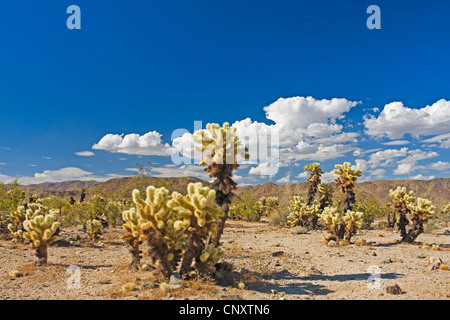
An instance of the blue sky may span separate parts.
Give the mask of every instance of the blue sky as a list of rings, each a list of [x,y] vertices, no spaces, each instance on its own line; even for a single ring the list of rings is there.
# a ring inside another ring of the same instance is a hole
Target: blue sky
[[[166,151],[172,146],[171,135],[175,129],[184,128],[192,132],[195,121],[223,123],[227,121],[240,128],[252,122],[253,127],[278,128],[293,141],[282,140],[281,167],[276,176],[261,175],[264,164],[245,165],[236,172],[238,182],[254,184],[270,181],[281,183],[305,181],[304,165],[311,162],[320,162],[330,181],[334,164],[348,161],[364,169],[362,180],[450,177],[450,62],[449,20],[450,2],[446,1],[273,1],[164,0],[158,1],[41,1],[35,3],[19,0],[0,3],[0,107],[0,180],[7,182],[17,177],[24,183],[75,179],[106,179],[134,174],[135,163],[151,161],[156,176],[182,176],[187,174],[205,177],[200,167],[192,165],[174,166]],[[73,3],[81,8],[81,30],[68,30],[66,8]],[[373,3],[381,8],[381,30],[368,30],[366,8]],[[136,147],[118,147],[119,140],[105,144],[107,135],[136,134],[127,140]],[[298,125],[286,124],[285,119],[298,119]],[[336,106],[333,114],[326,105]],[[143,139],[154,146],[142,145]]]

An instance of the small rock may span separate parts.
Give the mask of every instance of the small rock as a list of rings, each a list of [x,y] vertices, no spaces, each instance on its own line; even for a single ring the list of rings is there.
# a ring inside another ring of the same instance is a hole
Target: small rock
[[[308,231],[308,229],[304,227],[298,226],[291,229],[292,234],[306,234]]]
[[[278,293],[276,290],[272,289],[271,288],[271,292],[274,296],[275,295]]]
[[[167,283],[166,288],[173,289],[177,289],[181,288],[181,285],[177,284],[168,284]]]
[[[376,252],[374,252],[373,251],[372,256],[377,256]]]
[[[273,257],[277,257],[285,254],[284,253],[283,251],[275,251],[277,252],[273,252],[272,255]]]
[[[144,282],[141,286],[142,289],[149,289],[158,288],[159,286],[159,285],[152,282]]]
[[[228,300],[243,300],[243,298],[238,295],[229,295],[228,297],[227,295],[225,299]]]
[[[386,287],[386,292],[390,294],[398,295],[403,293],[402,289],[398,286],[398,284],[397,284],[393,286],[390,286]]]
[[[8,246],[7,249],[12,250],[17,248],[17,246],[15,245],[10,245],[12,246]]]
[[[169,283],[172,284],[176,284],[181,282],[182,280],[178,273],[175,272],[175,273],[171,275]]]
[[[392,262],[394,261],[390,258],[389,258],[383,262],[386,264],[394,263]]]
[[[328,241],[328,246],[331,247],[336,247],[337,245],[336,241],[335,240],[332,240]]]
[[[250,271],[249,270],[245,268],[241,268],[239,271],[240,274],[242,275],[250,273]]]

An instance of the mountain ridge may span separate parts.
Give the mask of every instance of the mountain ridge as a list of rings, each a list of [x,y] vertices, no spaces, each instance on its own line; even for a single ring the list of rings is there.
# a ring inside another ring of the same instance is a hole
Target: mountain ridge
[[[72,180],[60,182],[52,182],[21,186],[28,195],[33,194],[41,196],[53,195],[66,196],[71,196],[78,197],[82,189],[88,190],[88,194],[100,193],[113,194],[116,196],[124,197],[131,196],[131,192],[135,187],[142,189],[147,185],[163,186],[173,191],[184,193],[186,189],[187,184],[191,182],[200,182],[210,187],[210,183],[201,179],[193,177],[167,177],[163,178],[155,177],[123,177],[121,178],[116,178],[101,182],[94,180]],[[388,201],[388,194],[390,189],[394,189],[398,186],[404,186],[409,190],[413,190],[416,196],[424,197],[431,200],[437,205],[441,206],[450,202],[450,178],[436,178],[431,180],[377,180],[362,182],[357,182],[355,188],[357,195],[363,199],[367,200],[372,198],[382,205]],[[247,193],[255,198],[259,198],[263,196],[275,196],[279,197],[282,203],[287,203],[288,199],[294,195],[303,195],[305,198],[308,191],[308,183],[306,182],[296,184],[282,185],[271,182],[259,185],[248,185],[237,188],[234,192],[237,196],[242,196]],[[330,182],[335,188],[335,196],[340,195],[340,189],[336,187],[336,183]]]

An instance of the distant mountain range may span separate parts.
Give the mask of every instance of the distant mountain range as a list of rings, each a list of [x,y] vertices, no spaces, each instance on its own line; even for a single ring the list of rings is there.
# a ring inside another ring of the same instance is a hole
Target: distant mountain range
[[[147,178],[128,177],[122,178],[112,179],[105,182],[91,181],[72,181],[45,183],[22,186],[28,194],[33,194],[43,196],[53,194],[55,195],[79,197],[82,189],[86,189],[88,194],[100,193],[109,194],[119,197],[130,197],[133,189],[140,186],[142,190],[147,185],[164,186],[171,190],[185,193],[187,184],[191,182],[201,182],[205,185],[210,185],[210,183],[200,179],[192,177],[168,178],[159,178],[153,177]],[[450,178],[438,178],[430,180],[381,180],[357,183],[356,186],[356,192],[359,197],[367,200],[373,198],[381,205],[385,204],[388,198],[389,189],[394,189],[398,186],[405,186],[409,190],[413,190],[417,196],[423,197],[432,200],[437,206],[441,206],[450,202]],[[308,189],[308,182],[288,185],[278,185],[274,183],[268,183],[260,185],[239,187],[234,193],[238,196],[242,196],[247,193],[255,198],[259,198],[263,196],[275,196],[279,197],[282,203],[286,203],[291,196],[296,195],[302,195],[305,199]],[[337,196],[340,192],[339,188],[335,188],[335,193]]]

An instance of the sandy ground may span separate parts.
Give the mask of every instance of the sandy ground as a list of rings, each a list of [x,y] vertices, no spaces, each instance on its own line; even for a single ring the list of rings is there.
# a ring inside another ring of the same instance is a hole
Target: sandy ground
[[[49,264],[43,268],[34,266],[34,251],[24,244],[4,239],[0,240],[0,299],[206,299],[254,299],[258,300],[323,299],[405,299],[450,300],[450,270],[431,270],[423,260],[427,258],[438,257],[445,263],[450,263],[450,235],[440,235],[441,230],[422,235],[417,239],[422,243],[443,245],[440,250],[421,248],[420,244],[398,244],[399,235],[389,230],[360,231],[351,241],[358,242],[364,238],[370,245],[359,246],[355,244],[341,247],[328,247],[323,242],[322,231],[311,231],[305,234],[293,234],[290,230],[271,226],[266,223],[251,223],[239,221],[229,221],[223,237],[224,247],[227,253],[224,260],[234,266],[236,282],[221,285],[207,280],[183,281],[180,288],[162,289],[157,285],[165,281],[157,270],[137,271],[129,269],[130,256],[127,248],[119,238],[122,228],[108,228],[102,239],[104,247],[91,243],[80,230],[75,229],[63,231],[60,236],[61,241],[49,247]],[[386,287],[398,284],[404,293],[396,295],[387,293]],[[136,290],[124,292],[121,287],[128,282],[136,284]],[[10,270],[19,270],[23,276],[15,279],[9,276]],[[63,240],[76,239],[77,235],[81,240],[76,244],[70,244]],[[236,284],[242,280],[246,285],[245,289],[239,289]],[[80,279],[78,289],[76,279]]]

